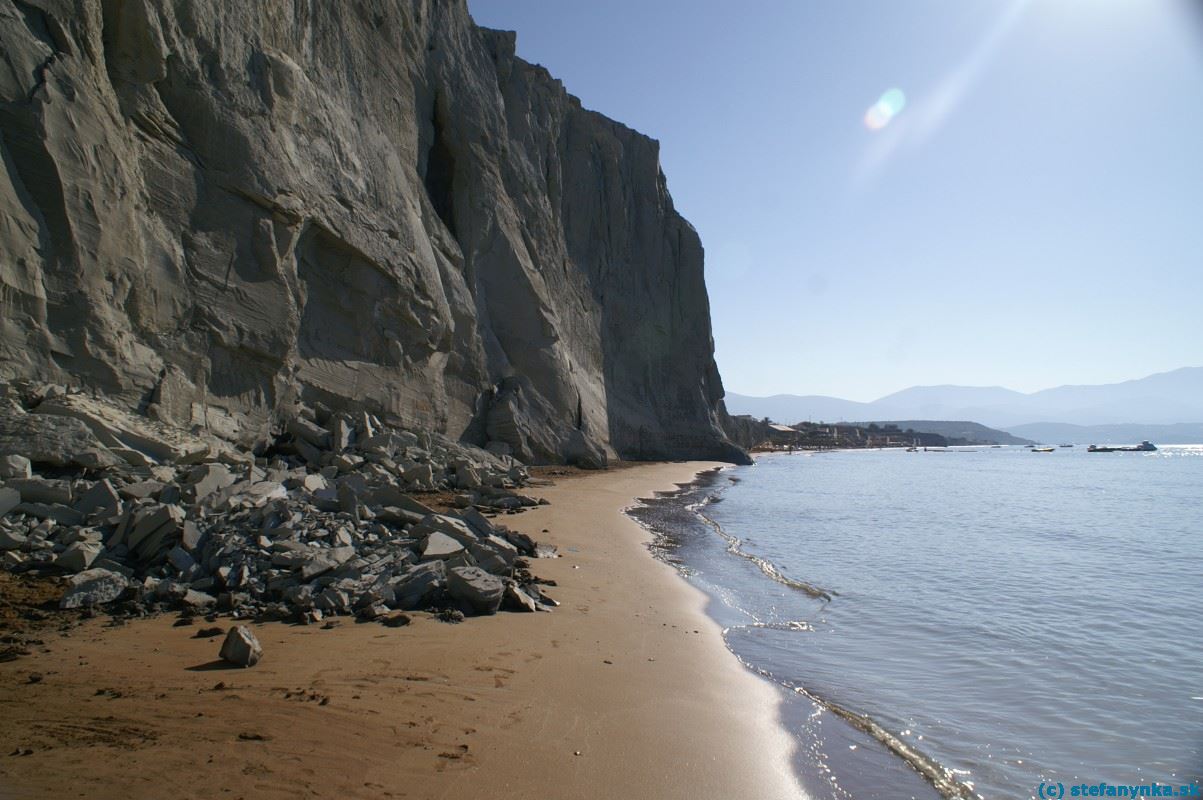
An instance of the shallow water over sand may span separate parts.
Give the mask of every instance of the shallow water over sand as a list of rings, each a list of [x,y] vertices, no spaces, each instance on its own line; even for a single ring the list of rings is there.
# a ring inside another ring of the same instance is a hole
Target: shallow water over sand
[[[828,704],[826,708],[801,695],[786,715],[799,742],[799,764],[815,797],[894,798],[924,794],[879,744],[835,718],[832,705],[868,717],[888,746],[947,779],[943,790],[999,798],[1035,797],[1039,783],[1190,783],[1203,771],[1203,448],[1165,448],[1154,454],[1089,454],[1079,448],[1040,455],[1012,448],[941,452],[865,451],[766,457],[753,466],[724,470],[707,483],[633,512],[662,535],[662,551],[713,598],[709,611],[727,628],[727,643],[750,667]]]

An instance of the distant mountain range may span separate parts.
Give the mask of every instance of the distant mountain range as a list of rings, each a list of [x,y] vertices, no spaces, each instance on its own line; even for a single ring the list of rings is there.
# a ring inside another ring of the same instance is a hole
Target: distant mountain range
[[[1082,426],[1063,423],[1032,423],[1011,428],[1009,432],[1021,437],[1048,444],[1070,443],[1079,444],[1131,444],[1146,440],[1161,444],[1203,444],[1203,423],[1184,423],[1165,425],[1122,424],[1112,425]]]
[[[1189,367],[1120,383],[1097,385],[1068,385],[1026,394],[1001,387],[931,386],[912,387],[865,404],[826,396],[777,395],[769,397],[753,397],[730,393],[726,397],[726,406],[731,414],[748,414],[790,424],[802,421],[926,420],[971,420],[995,428],[1003,428],[1025,438],[1041,438],[1015,428],[1036,423],[1055,422],[1089,426],[1127,424],[1160,425],[1203,421],[1203,367]]]

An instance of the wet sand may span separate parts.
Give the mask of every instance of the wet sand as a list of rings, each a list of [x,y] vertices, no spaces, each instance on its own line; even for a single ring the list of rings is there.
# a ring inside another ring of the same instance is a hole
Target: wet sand
[[[745,670],[725,648],[717,625],[704,614],[705,597],[647,552],[648,534],[621,511],[635,499],[689,480],[709,463],[648,465],[557,479],[556,486],[532,489],[552,504],[501,521],[560,548],[561,559],[534,561],[533,572],[560,584],[547,592],[562,603],[552,614],[502,614],[451,625],[418,613],[410,627],[391,629],[344,619],[333,630],[270,623],[253,626],[265,649],[264,661],[252,669],[227,669],[214,660],[221,640],[190,638],[200,626],[172,628],[173,616],[113,628],[96,619],[64,636],[49,632],[33,655],[0,665],[0,797],[171,797],[634,798],[786,798],[802,796],[790,769],[790,740],[778,725],[779,695],[774,687]]]

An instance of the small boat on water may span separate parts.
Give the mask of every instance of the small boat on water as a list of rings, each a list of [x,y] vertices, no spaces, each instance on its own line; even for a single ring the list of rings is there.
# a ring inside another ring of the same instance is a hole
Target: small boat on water
[[[1061,444],[1057,446],[1060,448],[1073,448],[1075,444],[1069,443],[1065,444]]]
[[[1091,445],[1087,448],[1087,452],[1152,452],[1157,451],[1157,447],[1147,440],[1143,440],[1139,445],[1133,446],[1120,446],[1116,447]]]
[[[1053,452],[1057,448],[1051,447],[1033,447],[1030,452],[1039,453],[1044,453]]]

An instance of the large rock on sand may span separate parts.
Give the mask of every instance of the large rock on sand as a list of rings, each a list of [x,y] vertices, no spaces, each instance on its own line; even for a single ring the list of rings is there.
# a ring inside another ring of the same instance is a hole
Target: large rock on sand
[[[71,586],[60,601],[60,608],[65,609],[86,608],[106,604],[118,599],[129,585],[128,580],[121,574],[98,568],[94,568],[76,574],[70,580]]]
[[[488,573],[477,567],[455,567],[448,570],[447,589],[449,596],[458,601],[476,614],[493,614],[499,609],[505,590],[505,585],[502,579]]]
[[[251,667],[258,663],[262,657],[263,653],[262,647],[253,632],[247,626],[239,625],[230,629],[220,649],[219,657],[228,662],[243,667]]]

